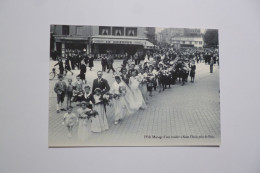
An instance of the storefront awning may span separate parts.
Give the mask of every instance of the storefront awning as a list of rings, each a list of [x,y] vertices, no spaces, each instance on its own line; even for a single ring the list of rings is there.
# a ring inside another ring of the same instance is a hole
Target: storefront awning
[[[141,45],[148,48],[149,47],[153,47],[154,45],[150,42],[145,40],[129,39],[121,39],[99,38],[93,38],[92,41],[92,43],[97,44],[118,44],[135,45]]]
[[[146,49],[150,49],[154,48],[154,44],[150,43],[152,42],[146,41],[145,40],[144,47]]]
[[[64,42],[69,43],[74,41],[75,43],[75,41],[82,42],[86,42],[90,39],[87,37],[77,37],[73,36],[75,37],[69,36],[53,36],[55,37],[55,41],[58,42]]]

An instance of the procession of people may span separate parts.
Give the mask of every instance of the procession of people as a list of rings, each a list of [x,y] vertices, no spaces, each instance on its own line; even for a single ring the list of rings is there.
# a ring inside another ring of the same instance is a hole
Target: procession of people
[[[216,49],[188,48],[176,50],[169,48],[162,48],[158,50],[147,51],[142,61],[140,62],[134,58],[137,55],[127,55],[123,56],[123,61],[119,70],[115,70],[113,66],[114,58],[110,51],[100,57],[102,69],[97,70],[97,77],[93,82],[91,87],[88,83],[86,74],[88,62],[90,71],[94,64],[90,60],[89,56],[85,54],[81,60],[79,66],[80,72],[76,79],[78,79],[73,83],[72,79],[68,79],[68,85],[64,80],[64,69],[62,64],[62,60],[59,59],[57,64],[60,69],[59,79],[55,85],[54,90],[57,95],[57,113],[65,111],[63,124],[66,124],[68,131],[68,136],[71,137],[73,127],[77,127],[78,140],[86,141],[91,133],[101,133],[108,130],[112,126],[108,122],[108,107],[114,108],[113,115],[114,125],[119,124],[127,116],[131,116],[141,109],[147,109],[147,104],[149,104],[149,98],[153,96],[153,92],[158,91],[159,94],[179,82],[183,86],[187,81],[190,75],[190,82],[194,82],[196,71],[196,63],[205,63],[210,65],[210,73],[213,73],[213,64],[219,63],[218,50]],[[109,73],[112,69],[114,82],[110,87],[107,80],[103,78],[103,73]],[[70,71],[68,67],[68,61],[66,58],[66,69]],[[66,97],[67,105],[63,105],[65,99]],[[71,103],[75,103],[73,108]]]

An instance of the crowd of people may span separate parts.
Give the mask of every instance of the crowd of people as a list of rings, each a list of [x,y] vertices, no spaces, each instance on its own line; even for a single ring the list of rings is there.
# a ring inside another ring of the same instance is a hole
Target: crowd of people
[[[93,85],[89,86],[85,78],[85,74],[86,70],[82,70],[82,65],[86,65],[85,60],[82,58],[80,69],[80,73],[77,77],[76,82],[73,83],[71,79],[69,79],[67,84],[63,79],[63,72],[59,76],[59,80],[55,85],[54,90],[57,95],[57,114],[61,111],[67,111],[64,116],[64,121],[69,131],[68,136],[72,137],[72,130],[78,123],[78,138],[82,140],[86,140],[91,132],[100,133],[109,129],[109,126],[107,118],[107,105],[112,105],[114,112],[114,124],[116,125],[122,121],[125,116],[128,116],[133,114],[140,109],[146,109],[149,98],[153,96],[154,91],[162,92],[178,82],[183,86],[188,80],[189,75],[191,79],[190,82],[194,82],[196,71],[196,63],[205,63],[210,65],[210,72],[213,73],[213,64],[219,63],[218,53],[218,49],[205,49],[187,48],[185,49],[176,50],[170,49],[162,49],[151,52],[147,52],[142,62],[136,62],[135,56],[125,55],[123,59],[122,64],[118,73],[113,66],[113,57],[110,52],[109,52],[101,57],[101,62],[102,68],[97,73],[97,78],[93,81]],[[110,69],[113,71],[114,81],[111,87],[107,80],[102,77],[104,72],[109,73]],[[77,109],[73,114],[72,107],[72,102],[74,102]],[[66,110],[63,104],[66,97]]]

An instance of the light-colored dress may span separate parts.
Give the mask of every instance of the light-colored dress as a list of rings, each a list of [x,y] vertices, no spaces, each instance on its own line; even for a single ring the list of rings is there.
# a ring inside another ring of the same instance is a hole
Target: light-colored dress
[[[86,141],[88,138],[90,134],[91,124],[91,118],[88,119],[86,113],[87,112],[91,111],[92,110],[88,108],[82,109],[84,108],[79,108],[77,111],[79,120],[78,131],[78,139],[82,141]]]
[[[140,87],[139,85],[142,94],[145,101],[146,102],[148,101],[148,97],[147,86],[146,77],[147,79],[147,73],[141,74],[140,72],[138,75],[138,80],[140,83]]]
[[[65,121],[65,125],[68,127],[72,127],[76,124],[77,120],[77,116],[73,113],[65,113],[64,116]]]
[[[129,103],[127,102],[125,97],[127,90],[127,85],[123,82],[121,81],[119,84],[115,81],[112,86],[111,90],[112,94],[116,94],[121,96],[116,98],[115,99],[114,97],[113,102],[115,113],[114,112],[115,120],[116,121],[117,121],[123,118],[124,118],[125,115],[127,115],[127,110],[129,115],[130,114],[133,113],[133,112],[130,107]]]
[[[142,93],[139,87],[139,83],[140,84],[138,80],[138,77],[132,77],[134,76],[130,77],[129,82],[129,86],[133,94],[135,102],[135,104],[137,104],[139,108],[144,108],[142,109],[146,108],[146,104],[143,97]]]
[[[105,110],[105,105],[102,103],[101,102],[100,98],[101,96],[94,95],[95,104],[94,105],[93,110],[97,111],[98,113],[94,119],[93,117],[93,128],[90,129],[93,129],[93,132],[101,132],[109,129],[107,118],[107,116]],[[100,127],[100,131],[99,129]]]

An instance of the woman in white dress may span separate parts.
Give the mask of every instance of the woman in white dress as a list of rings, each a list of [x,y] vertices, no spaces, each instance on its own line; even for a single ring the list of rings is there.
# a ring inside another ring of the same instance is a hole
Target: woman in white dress
[[[138,76],[136,76],[136,71],[132,71],[132,75],[129,80],[129,86],[133,94],[134,100],[135,100],[135,104],[137,104],[138,108],[146,109],[144,108],[146,108],[146,104],[143,97],[142,93],[139,87],[140,81],[139,83]]]
[[[114,112],[115,119],[115,123],[113,124],[117,125],[124,117],[127,113],[128,110],[128,113],[132,113],[132,109],[131,109],[129,104],[125,97],[126,95],[127,89],[127,85],[121,80],[120,76],[116,75],[115,77],[115,81],[112,86],[111,91],[113,95],[113,102],[115,113]]]
[[[94,100],[94,105],[93,110],[97,112],[99,114],[95,117],[99,119],[95,121],[93,121],[97,124],[93,125],[93,130],[95,125],[96,132],[101,132],[109,129],[107,118],[107,116],[105,110],[105,104],[106,104],[103,99],[103,97],[101,93],[101,89],[97,88],[94,91],[94,96],[93,94]],[[100,131],[99,129],[100,126]]]
[[[138,75],[138,80],[140,83],[140,89],[144,99],[146,103],[148,102],[148,98],[147,83],[147,73],[143,70],[145,69],[140,69],[140,71]]]

